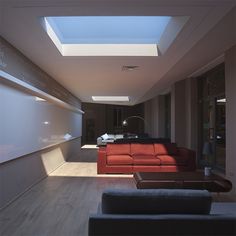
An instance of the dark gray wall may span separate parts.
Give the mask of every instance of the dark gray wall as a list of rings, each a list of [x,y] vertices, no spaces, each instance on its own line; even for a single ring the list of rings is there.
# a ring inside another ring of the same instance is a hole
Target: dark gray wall
[[[82,109],[85,113],[83,116],[83,127],[82,131],[83,135],[82,143],[96,143],[97,137],[98,137],[105,133],[110,133],[110,134],[127,132],[134,133],[144,133],[144,124],[141,120],[137,119],[130,119],[127,127],[114,127],[114,108],[118,108],[122,110],[122,120],[130,116],[139,116],[144,117],[144,105],[140,104],[133,106],[126,106],[108,105],[102,104],[86,103],[82,103]],[[92,132],[88,135],[88,130],[89,122],[91,122],[93,127],[89,132]],[[90,139],[85,137],[90,135]]]

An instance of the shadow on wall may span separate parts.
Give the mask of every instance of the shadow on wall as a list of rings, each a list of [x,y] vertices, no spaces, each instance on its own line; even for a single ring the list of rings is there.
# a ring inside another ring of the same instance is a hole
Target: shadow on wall
[[[32,153],[16,159],[0,164],[0,209],[6,206],[17,198],[34,185],[40,181],[45,178],[53,171],[63,164],[70,156],[75,155],[79,152],[81,140],[78,138],[47,149]]]

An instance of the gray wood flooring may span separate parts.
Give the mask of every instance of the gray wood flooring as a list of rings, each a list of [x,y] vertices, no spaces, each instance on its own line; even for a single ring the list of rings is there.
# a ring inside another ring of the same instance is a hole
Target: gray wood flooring
[[[50,176],[36,185],[6,208],[0,214],[0,235],[5,236],[87,236],[88,218],[90,213],[95,213],[100,200],[102,191],[106,188],[136,188],[131,175],[96,175],[96,149],[82,149],[79,154],[71,159],[62,166],[49,175]]]
[[[106,188],[135,188],[132,176],[127,175],[125,176],[102,175],[97,177],[96,172],[96,149],[86,150],[82,150],[78,156],[71,159],[55,171],[47,178],[36,185],[6,208],[0,214],[0,235],[3,236],[75,236],[83,236],[87,235],[88,217],[90,213],[95,213],[100,200],[102,191]]]

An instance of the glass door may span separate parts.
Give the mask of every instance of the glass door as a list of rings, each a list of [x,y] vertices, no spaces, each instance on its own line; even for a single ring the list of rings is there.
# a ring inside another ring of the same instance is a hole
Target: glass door
[[[225,96],[220,96],[215,98],[215,141],[214,139],[215,146],[215,166],[221,169],[225,169],[225,159],[226,153],[225,146],[226,142],[225,127],[225,114],[226,104],[226,100]]]
[[[210,162],[211,166],[216,169],[224,171],[225,169],[225,161],[226,157],[225,144],[226,140],[225,129],[225,109],[226,107],[225,90],[224,63],[215,68],[203,75],[199,79],[198,87],[199,99],[199,133],[198,158],[200,166],[206,165],[206,162]],[[209,147],[207,153],[205,147]]]
[[[207,163],[213,165],[213,152],[212,153],[208,153],[207,156],[202,155],[203,151],[205,145],[209,145],[211,147],[209,151],[210,152],[210,150],[213,151],[214,142],[214,101],[210,99],[207,99],[202,102],[202,114],[201,133],[201,147],[200,145],[201,153],[201,163],[202,165],[206,165]]]
[[[202,134],[201,151],[205,143],[210,143],[211,147],[212,153],[208,155],[209,160],[211,165],[215,168],[225,170],[225,158],[226,154],[225,149],[225,141],[226,143],[225,134],[225,116],[226,100],[224,96],[217,96],[219,97],[212,98],[203,102],[202,109],[203,110],[202,117]],[[202,155],[201,163],[205,163],[205,157]]]

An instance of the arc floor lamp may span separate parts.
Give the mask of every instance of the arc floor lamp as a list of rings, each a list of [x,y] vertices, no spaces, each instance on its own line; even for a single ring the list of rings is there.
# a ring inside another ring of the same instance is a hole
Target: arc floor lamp
[[[125,118],[122,123],[122,124],[124,127],[128,126],[128,120],[133,119],[139,119],[143,121],[144,122],[144,126],[147,127],[147,123],[143,117],[139,116],[130,116],[126,118]]]

